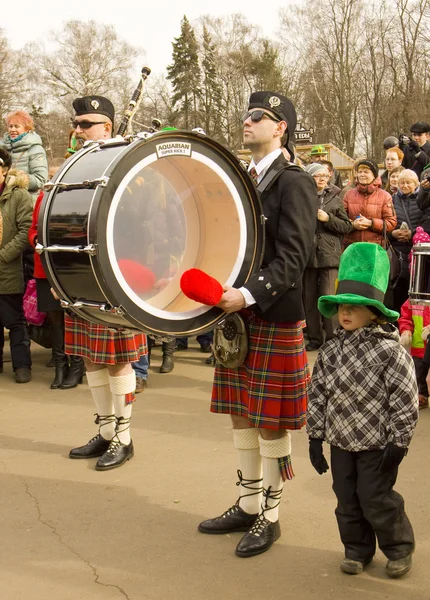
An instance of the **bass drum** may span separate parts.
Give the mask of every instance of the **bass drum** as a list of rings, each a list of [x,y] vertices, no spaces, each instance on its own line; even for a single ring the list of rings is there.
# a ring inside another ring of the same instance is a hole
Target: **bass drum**
[[[210,274],[223,284],[240,288],[260,266],[264,245],[264,219],[259,199],[251,179],[236,157],[212,139],[197,133],[169,131],[128,142],[116,139],[91,143],[63,164],[52,181],[48,183],[38,222],[38,246],[48,279],[65,306],[84,319],[113,328],[137,329],[153,335],[195,335],[211,329],[224,317],[220,309],[199,304],[187,298],[180,290],[180,276],[189,268],[198,268]]]

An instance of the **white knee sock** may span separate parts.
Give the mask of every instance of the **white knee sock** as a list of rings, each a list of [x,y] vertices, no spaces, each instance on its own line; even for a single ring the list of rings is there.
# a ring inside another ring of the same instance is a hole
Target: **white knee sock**
[[[279,508],[283,487],[283,482],[278,459],[289,456],[291,452],[291,438],[288,432],[284,437],[273,440],[266,440],[259,436],[260,452],[262,457],[264,498],[262,504],[262,508],[265,518],[272,522],[276,522],[279,517]]]
[[[130,444],[131,439],[130,434],[130,424],[132,409],[132,403],[126,404],[126,395],[135,392],[136,380],[135,372],[133,371],[125,375],[117,376],[115,377],[109,376],[109,383],[113,401],[116,420],[116,436],[122,444],[126,445]]]
[[[115,424],[113,400],[109,386],[109,377],[107,367],[96,371],[87,371],[87,380],[92,394],[99,420],[99,432],[102,437],[107,440],[111,440],[115,433]]]
[[[239,505],[241,509],[250,514],[254,514],[259,513],[262,496],[261,467],[261,459],[258,438],[258,430],[253,428],[246,429],[233,429],[234,440],[234,444],[237,450],[242,481],[240,487],[240,496]]]

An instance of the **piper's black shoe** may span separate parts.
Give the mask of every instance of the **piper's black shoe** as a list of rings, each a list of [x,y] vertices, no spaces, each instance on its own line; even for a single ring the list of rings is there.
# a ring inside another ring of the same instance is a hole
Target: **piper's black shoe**
[[[251,529],[245,534],[237,546],[235,552],[236,555],[240,557],[249,557],[257,555],[267,551],[280,536],[281,532],[279,520],[273,523],[266,519],[263,515],[259,515]]]
[[[210,534],[224,534],[232,532],[241,532],[248,531],[253,525],[258,515],[259,514],[249,514],[244,511],[236,504],[235,504],[220,516],[206,520],[199,524],[198,529],[200,532]]]
[[[105,440],[99,433],[89,441],[86,445],[72,449],[69,454],[69,458],[76,459],[86,459],[90,458],[99,457],[103,455],[108,449],[110,444],[110,440]]]
[[[397,578],[401,577],[407,573],[408,573],[412,566],[412,553],[401,559],[393,560],[388,560],[386,568],[387,575],[391,578]]]
[[[354,575],[362,573],[364,571],[364,567],[372,561],[372,557],[364,560],[356,560],[345,557],[340,564],[340,568],[342,572]]]
[[[132,440],[129,445],[124,445],[116,439],[113,439],[110,443],[109,447],[105,453],[99,459],[96,464],[96,470],[108,470],[116,468],[120,466],[133,457],[134,451]]]

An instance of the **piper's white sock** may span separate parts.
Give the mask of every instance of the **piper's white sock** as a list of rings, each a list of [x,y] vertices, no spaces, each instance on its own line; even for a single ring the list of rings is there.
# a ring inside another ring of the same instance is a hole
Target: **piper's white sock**
[[[107,440],[111,440],[115,433],[115,424],[113,400],[109,385],[109,377],[107,367],[96,371],[86,371],[87,379],[95,405],[97,414],[99,415],[99,432],[102,437]]]
[[[122,444],[129,445],[131,441],[130,432],[130,424],[132,409],[132,403],[126,404],[126,395],[135,392],[136,380],[135,372],[133,370],[130,374],[115,377],[109,376],[109,383],[114,405],[114,410],[117,423],[116,426],[116,436]]]
[[[234,444],[237,450],[239,465],[239,469],[242,475],[243,481],[240,487],[240,496],[239,505],[241,509],[250,514],[255,514],[259,512],[262,498],[262,492],[261,471],[262,463],[260,453],[258,438],[258,429],[249,428],[247,429],[233,429],[234,440]],[[246,483],[250,480],[255,483]]]
[[[291,455],[291,439],[288,433],[281,438],[273,440],[266,440],[259,436],[260,452],[262,457],[263,473],[263,482],[264,496],[262,504],[265,518],[272,522],[276,522],[279,518],[279,505],[281,498],[284,483],[282,477],[278,459]]]

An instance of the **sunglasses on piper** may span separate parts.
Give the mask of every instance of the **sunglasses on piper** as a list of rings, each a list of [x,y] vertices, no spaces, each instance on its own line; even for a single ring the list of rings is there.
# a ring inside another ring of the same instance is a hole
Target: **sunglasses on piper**
[[[87,130],[96,125],[100,124],[104,124],[106,122],[102,122],[84,121],[86,120],[80,121],[72,120],[72,126],[75,130],[78,126],[83,130]]]
[[[277,118],[268,113],[263,110],[258,109],[256,110],[248,111],[243,115],[242,120],[244,123],[250,117],[252,122],[257,123],[261,121],[264,116],[265,116],[272,120],[276,122],[280,122],[280,119]]]

